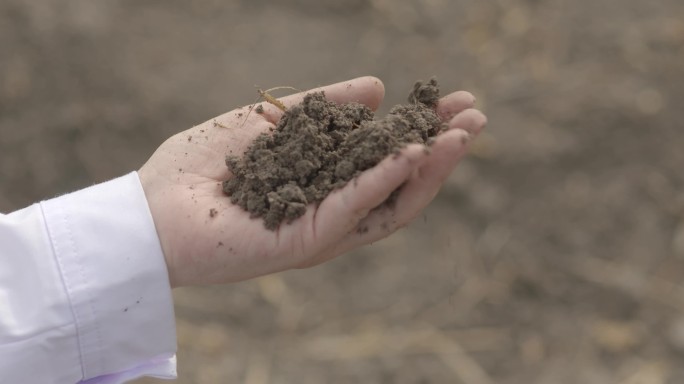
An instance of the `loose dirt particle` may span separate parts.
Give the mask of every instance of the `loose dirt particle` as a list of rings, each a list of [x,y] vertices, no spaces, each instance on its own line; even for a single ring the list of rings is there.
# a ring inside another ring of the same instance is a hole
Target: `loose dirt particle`
[[[410,143],[425,144],[442,130],[442,123],[434,110],[439,98],[439,91],[436,80],[432,79],[427,83],[417,82],[408,98],[410,104],[394,106],[383,120],[373,120],[374,114],[367,106],[356,103],[339,105],[325,99],[324,93],[314,93],[306,95],[301,103],[290,108],[284,113],[272,134],[263,134],[256,138],[242,158],[231,156],[226,157],[226,164],[234,176],[223,183],[223,189],[233,202],[249,212],[251,216],[263,218],[266,228],[274,230],[283,222],[289,223],[304,214],[308,205],[320,203],[330,192],[343,186],[362,172],[373,167],[390,154],[398,157],[399,149]],[[396,190],[389,199],[390,204],[399,195]]]
[[[211,208],[209,212],[209,216],[213,218],[214,217],[218,214],[218,212],[215,208]]]

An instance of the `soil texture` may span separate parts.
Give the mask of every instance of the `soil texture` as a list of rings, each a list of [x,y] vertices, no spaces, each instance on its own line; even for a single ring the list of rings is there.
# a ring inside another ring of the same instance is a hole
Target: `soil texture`
[[[231,197],[232,202],[242,207],[254,217],[263,218],[266,228],[274,230],[284,221],[289,223],[303,215],[308,204],[318,204],[334,190],[342,187],[352,179],[409,143],[429,144],[431,138],[439,133],[443,125],[434,109],[439,98],[439,89],[435,78],[426,83],[417,82],[408,98],[408,104],[394,106],[385,118],[375,121],[373,111],[365,105],[353,103],[339,105],[327,100],[322,92],[307,94],[301,103],[287,110],[278,123],[273,133],[260,135],[242,157],[228,156],[225,162],[234,176],[223,184],[223,191]]]

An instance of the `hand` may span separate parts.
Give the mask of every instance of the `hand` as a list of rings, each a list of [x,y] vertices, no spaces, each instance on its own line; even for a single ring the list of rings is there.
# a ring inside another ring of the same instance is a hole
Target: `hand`
[[[450,129],[436,137],[429,155],[422,145],[412,144],[402,149],[399,157],[388,157],[375,167],[362,173],[357,180],[330,194],[318,207],[310,206],[305,214],[290,224],[284,224],[276,231],[266,230],[261,219],[253,219],[223,194],[221,182],[232,177],[224,162],[227,154],[241,155],[258,135],[273,127],[283,113],[274,106],[263,102],[264,113],[249,112],[248,108],[239,108],[173,136],[161,145],[139,172],[165,257],[172,287],[234,282],[288,269],[314,266],[360,246],[376,241],[387,236],[408,223],[434,198],[444,181],[466,151],[469,139],[478,134],[486,123],[485,115],[473,108],[474,97],[466,92],[455,92],[441,99],[436,110]],[[364,77],[307,92],[324,90],[327,98],[338,103],[360,102],[375,110],[383,99],[384,87],[379,79]],[[404,184],[393,208],[372,209],[379,205],[398,187]],[[287,107],[300,102],[305,92],[280,99]]]

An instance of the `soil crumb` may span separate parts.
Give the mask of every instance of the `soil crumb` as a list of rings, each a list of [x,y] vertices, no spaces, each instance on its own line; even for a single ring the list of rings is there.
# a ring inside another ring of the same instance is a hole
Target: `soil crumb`
[[[325,99],[325,95],[319,92],[306,95],[301,103],[292,107],[286,111],[271,134],[262,134],[256,139],[242,157],[228,156],[225,162],[234,176],[223,183],[223,191],[238,205],[255,217],[263,218],[266,228],[276,230],[282,222],[290,223],[305,213],[308,204],[319,204],[330,192],[341,187],[364,171],[376,165],[387,156],[397,153],[399,149],[410,143],[428,144],[444,127],[434,110],[439,98],[438,84],[434,78],[427,83],[417,82],[408,98],[409,105],[395,105],[384,119],[374,120],[374,114],[367,106],[356,103],[338,105]]]

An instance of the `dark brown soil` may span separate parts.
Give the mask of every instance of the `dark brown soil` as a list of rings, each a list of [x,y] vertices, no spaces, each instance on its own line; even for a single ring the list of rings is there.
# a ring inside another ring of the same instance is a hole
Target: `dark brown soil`
[[[367,106],[356,103],[339,105],[326,100],[323,93],[306,94],[303,101],[285,112],[272,135],[264,134],[258,137],[242,158],[230,155],[225,161],[234,176],[223,184],[223,191],[231,197],[232,202],[247,210],[252,216],[263,218],[266,228],[274,230],[284,221],[289,223],[305,213],[307,205],[320,203],[330,192],[341,187],[364,171],[376,165],[384,158],[410,143],[428,144],[430,138],[438,134],[442,128],[442,123],[434,110],[439,98],[439,90],[436,80],[432,79],[427,83],[417,82],[408,98],[409,104],[394,106],[383,120],[373,120],[374,114]]]

